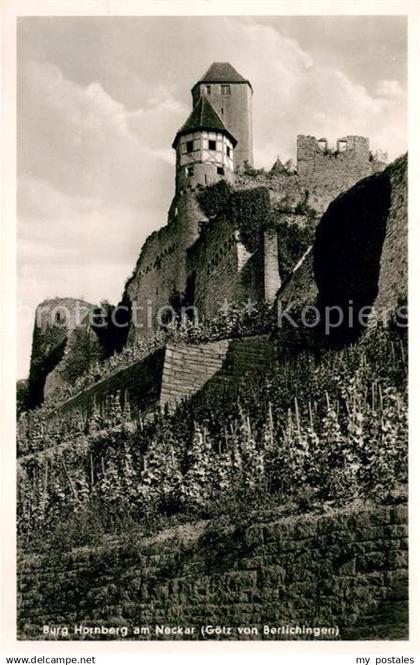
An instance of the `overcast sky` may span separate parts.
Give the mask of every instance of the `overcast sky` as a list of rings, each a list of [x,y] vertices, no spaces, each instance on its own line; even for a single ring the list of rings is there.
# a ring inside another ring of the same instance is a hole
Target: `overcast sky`
[[[18,32],[18,304],[33,311],[44,298],[71,296],[97,302],[103,299],[118,303],[126,277],[130,275],[145,237],[166,223],[166,215],[174,190],[174,155],[170,146],[177,129],[190,112],[190,89],[213,61],[228,61],[254,85],[254,154],[256,166],[270,167],[277,157],[295,159],[296,134],[303,133],[335,139],[344,134],[369,135],[372,149],[384,149],[392,160],[406,150],[406,25],[403,17],[262,17],[180,18],[112,17],[20,18]],[[20,325],[18,344],[18,378],[28,374],[33,321]]]

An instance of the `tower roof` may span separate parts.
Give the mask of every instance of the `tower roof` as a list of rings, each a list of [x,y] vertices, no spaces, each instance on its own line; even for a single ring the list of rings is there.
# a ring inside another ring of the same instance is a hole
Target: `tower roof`
[[[234,67],[229,62],[214,62],[205,73],[193,87],[200,83],[245,83],[252,87],[249,81],[240,75]]]
[[[180,136],[187,133],[198,130],[222,131],[231,139],[234,146],[237,144],[237,140],[233,136],[227,129],[217,113],[206,97],[200,97],[192,112],[185,123],[178,131],[171,147],[176,148]]]
[[[280,159],[278,155],[277,158],[275,162],[270,170],[270,173],[275,174],[283,173],[285,170],[285,168]]]

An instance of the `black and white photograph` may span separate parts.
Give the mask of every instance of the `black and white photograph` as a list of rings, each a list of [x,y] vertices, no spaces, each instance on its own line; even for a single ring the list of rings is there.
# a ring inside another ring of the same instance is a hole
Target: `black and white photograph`
[[[326,642],[403,643],[410,640],[408,504],[408,379],[407,16],[382,14],[195,15],[37,15],[35,1],[32,14],[16,17],[16,262],[16,641],[21,642]]]

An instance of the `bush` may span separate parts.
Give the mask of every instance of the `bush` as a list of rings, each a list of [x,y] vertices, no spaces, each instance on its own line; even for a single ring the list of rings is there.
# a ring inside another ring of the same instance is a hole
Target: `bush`
[[[95,333],[88,327],[80,327],[75,329],[71,338],[71,347],[68,351],[64,359],[63,368],[61,371],[62,375],[66,382],[72,383],[86,372],[86,370],[101,359],[101,350]]]
[[[224,180],[220,180],[219,182],[204,188],[197,194],[197,199],[201,208],[208,218],[210,220],[223,218],[227,214],[229,201],[232,191],[232,187]]]
[[[215,184],[202,189],[197,196],[200,206],[210,220],[225,218],[229,218],[232,223],[240,232],[240,239],[248,251],[252,253],[257,250],[260,245],[262,230],[270,215],[270,202],[268,190],[264,187],[260,187],[238,191],[233,191],[231,186],[223,180]]]
[[[22,459],[18,480],[18,529],[21,540],[28,548],[39,548],[42,538],[62,540],[66,546],[94,543],[108,533],[116,533],[127,520],[140,525],[140,529],[156,529],[172,520],[179,520],[247,513],[250,505],[267,507],[294,506],[296,511],[345,502],[359,498],[392,503],[407,481],[407,440],[406,349],[398,331],[379,326],[363,336],[359,344],[337,351],[325,351],[317,356],[303,352],[267,375],[264,382],[244,385],[235,399],[222,394],[181,403],[173,414],[156,413],[153,420],[144,423],[115,397],[85,420],[69,415],[53,423],[33,414],[20,422],[19,447],[25,451],[52,446],[47,456]],[[71,445],[65,445],[64,429]]]
[[[263,228],[270,216],[270,202],[268,190],[264,187],[234,192],[230,198],[230,218],[235,227],[239,229],[241,241],[247,250],[251,253],[255,252],[260,246]]]
[[[314,229],[309,226],[302,226],[288,222],[283,222],[275,225],[277,233],[279,264],[279,268],[282,281],[286,279],[291,273],[295,265],[304,254],[307,249],[312,245],[314,238]]]

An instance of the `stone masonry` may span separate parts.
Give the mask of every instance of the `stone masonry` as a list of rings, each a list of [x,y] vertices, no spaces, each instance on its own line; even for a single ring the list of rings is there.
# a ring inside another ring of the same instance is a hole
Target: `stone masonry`
[[[250,82],[239,74],[229,63],[214,63],[192,89],[193,110],[185,124],[178,130],[173,146],[176,151],[176,190],[168,218],[168,226],[155,233],[146,241],[133,274],[126,285],[125,294],[131,304],[145,308],[141,325],[130,330],[129,343],[153,334],[159,327],[158,309],[169,306],[174,294],[189,296],[189,304],[197,307],[204,318],[214,317],[223,298],[236,302],[251,299],[257,302],[273,302],[280,283],[278,257],[274,251],[274,239],[266,235],[264,261],[261,252],[250,255],[236,240],[233,229],[226,220],[208,220],[197,201],[197,194],[202,187],[222,179],[230,182],[237,189],[251,188],[262,185],[268,189],[272,203],[292,208],[303,203],[321,215],[331,201],[359,180],[383,168],[384,164],[370,154],[368,138],[350,135],[338,141],[336,150],[329,150],[325,140],[309,136],[297,136],[297,172],[288,172],[279,165],[270,173],[248,173],[247,169],[252,163],[252,87]]]
[[[138,640],[168,639],[279,640],[403,640],[408,638],[407,510],[405,506],[360,508],[352,505],[328,514],[307,514],[285,517],[253,516],[252,524],[212,528],[204,522],[172,529],[153,537],[110,544],[99,548],[84,548],[64,553],[55,561],[48,556],[28,557],[19,562],[18,635],[19,640],[67,639]],[[76,626],[113,628],[109,635],[73,633]],[[43,625],[68,627],[69,635],[43,635]],[[201,626],[224,626],[231,629],[224,634],[202,631]],[[115,634],[116,628],[127,630],[127,637]]]
[[[268,335],[256,335],[237,339],[230,339],[191,345],[180,343],[169,343],[142,359],[134,362],[127,367],[116,371],[111,375],[92,385],[55,407],[50,413],[52,418],[76,410],[89,413],[94,403],[99,405],[112,396],[120,395],[121,400],[127,398],[133,409],[146,413],[167,404],[172,408],[179,402],[196,394],[206,391],[234,390],[245,381],[258,381],[262,373],[276,361],[276,340]]]

